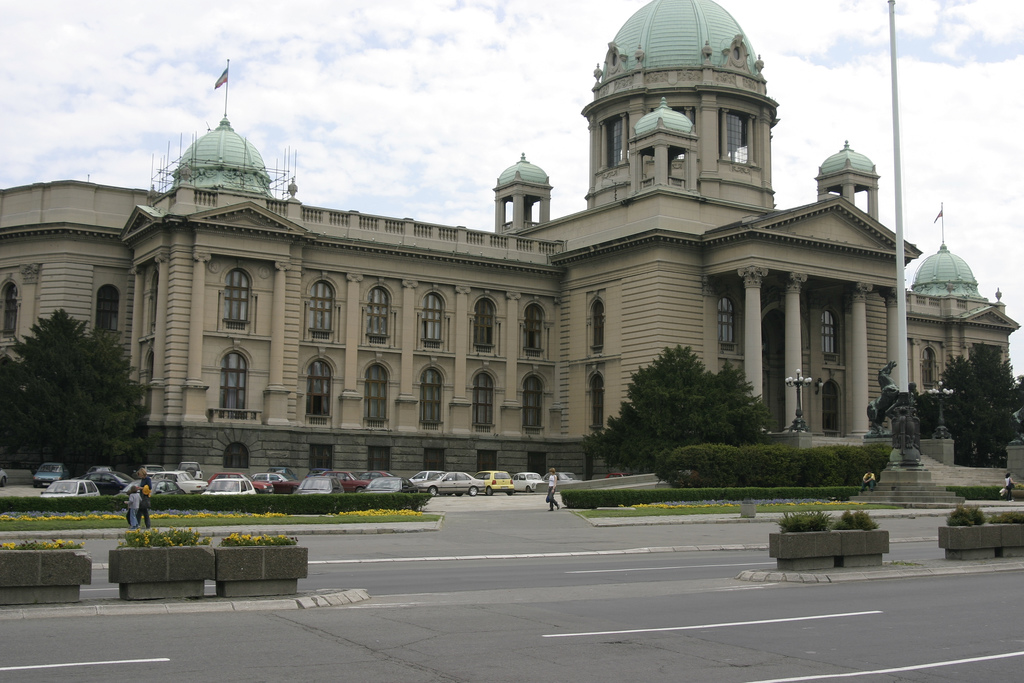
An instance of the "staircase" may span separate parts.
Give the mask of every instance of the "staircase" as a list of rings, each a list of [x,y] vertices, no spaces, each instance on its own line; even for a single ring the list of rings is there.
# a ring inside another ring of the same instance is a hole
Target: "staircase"
[[[945,465],[930,457],[922,455],[922,464],[932,475],[931,479],[933,483],[945,486],[951,485],[962,486],[1003,486],[1005,474],[1005,469],[967,467],[952,465]]]

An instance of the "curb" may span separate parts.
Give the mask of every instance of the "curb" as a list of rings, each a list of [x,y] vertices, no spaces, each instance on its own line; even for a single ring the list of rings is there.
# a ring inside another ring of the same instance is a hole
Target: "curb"
[[[972,574],[984,574],[1024,570],[1024,562],[1007,562],[1009,563],[974,565],[960,565],[944,567],[917,567],[897,568],[893,565],[882,565],[874,569],[837,572],[807,573],[764,570],[746,570],[735,576],[737,580],[759,583],[782,583],[827,584],[859,581],[882,580]]]
[[[250,528],[240,526],[236,527],[192,527],[204,535],[215,537],[223,537],[234,533],[259,535],[364,535],[433,532],[441,529],[443,518],[433,522],[415,522],[380,525],[362,523],[333,526],[325,525],[303,525],[258,527]],[[0,532],[0,539],[9,540],[31,540],[43,537],[61,536],[67,539],[123,539],[126,529],[83,529],[85,530],[36,532],[28,531],[8,531]],[[182,527],[189,526],[183,523]]]
[[[131,602],[112,599],[100,599],[94,604],[80,605],[0,608],[0,621],[13,621],[30,619],[163,614],[174,614],[212,612],[247,612],[277,610],[293,610],[343,606],[368,600],[369,596],[364,589],[350,589],[338,591],[320,592],[286,598],[275,597],[262,600],[223,600],[211,597],[195,601],[181,602]]]

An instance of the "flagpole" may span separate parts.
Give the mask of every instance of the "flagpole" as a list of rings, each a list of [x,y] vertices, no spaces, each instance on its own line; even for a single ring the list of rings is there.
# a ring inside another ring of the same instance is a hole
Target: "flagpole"
[[[227,118],[228,108],[228,94],[230,86],[230,77],[225,82],[225,99],[224,114],[224,118]],[[230,59],[227,59],[226,73],[229,72],[230,64]]]
[[[941,221],[940,225],[941,229],[941,236],[942,244],[945,244],[944,233],[944,203],[940,202],[940,215]]]
[[[895,13],[895,0],[888,0],[889,4],[893,131],[894,143],[895,215],[898,326],[897,335],[898,348],[897,355],[898,386],[901,392],[908,391],[909,377],[907,363],[907,323],[905,273],[905,253],[903,223],[903,197],[902,160],[900,132]]]

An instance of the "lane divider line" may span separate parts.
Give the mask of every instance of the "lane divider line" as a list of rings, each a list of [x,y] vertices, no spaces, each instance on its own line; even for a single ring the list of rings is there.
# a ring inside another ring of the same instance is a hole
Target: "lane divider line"
[[[604,631],[557,634],[543,634],[543,638],[559,638],[631,634],[640,633],[648,633],[695,630],[741,626],[773,624],[806,621],[883,614],[880,610],[869,611],[806,616],[802,617],[782,618],[746,621],[742,622],[729,622],[686,626]]]
[[[150,658],[146,659],[118,660],[80,662],[18,666],[0,667],[0,671],[12,671],[25,670],[46,669],[65,668],[85,666],[116,665],[123,664],[136,664],[170,662],[170,658]]]

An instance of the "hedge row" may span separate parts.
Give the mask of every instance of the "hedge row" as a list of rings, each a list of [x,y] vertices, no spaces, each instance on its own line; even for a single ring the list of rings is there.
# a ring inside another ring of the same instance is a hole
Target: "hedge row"
[[[1001,487],[997,486],[945,486],[946,490],[949,491],[970,501],[989,500],[1000,500],[999,491]]]
[[[832,487],[791,487],[769,488],[756,487],[734,488],[690,488],[622,489],[565,489],[560,491],[561,499],[568,508],[591,509],[599,507],[612,507],[671,502],[724,500],[740,502],[746,499],[764,500],[821,499],[847,500],[859,492],[859,487],[836,486]]]
[[[161,495],[152,497],[152,511],[157,512],[171,510],[202,510],[228,512],[266,513],[271,512],[298,515],[317,515],[378,509],[408,510],[421,510],[433,496],[427,493],[384,493],[376,494],[361,493],[355,494],[281,495]],[[0,497],[0,512],[81,512],[98,511],[119,513],[127,507],[127,496],[120,495],[93,497]]]
[[[879,474],[888,464],[891,447],[883,444],[864,446],[825,446],[806,449],[798,449],[783,445],[750,445],[737,447],[719,444],[701,444],[665,451],[656,458],[656,473],[660,479],[678,488],[789,487],[814,487],[859,486],[864,473],[870,471]]]

